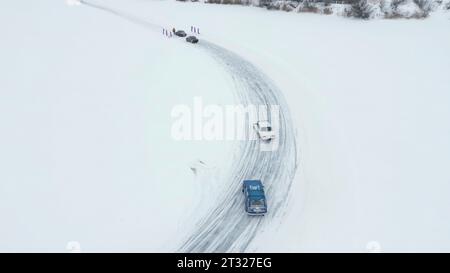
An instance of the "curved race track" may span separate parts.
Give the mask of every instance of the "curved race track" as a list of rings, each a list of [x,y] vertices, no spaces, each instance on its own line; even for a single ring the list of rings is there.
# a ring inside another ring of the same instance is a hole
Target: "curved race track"
[[[231,76],[235,85],[236,103],[244,105],[254,105],[279,106],[279,130],[277,136],[278,145],[277,149],[267,151],[260,148],[266,145],[256,140],[239,141],[236,151],[236,156],[229,175],[226,181],[226,190],[210,212],[198,223],[194,232],[188,236],[179,249],[180,252],[244,252],[260,229],[266,225],[275,224],[275,220],[282,214],[297,166],[297,150],[294,130],[287,104],[281,93],[266,75],[249,62],[232,52],[213,43],[202,40],[196,45],[216,60]],[[244,211],[244,199],[241,189],[243,179],[261,179],[265,187],[269,212],[263,217],[248,216]],[[161,30],[159,26],[118,10],[81,0],[82,4],[108,12],[142,26],[157,31]]]
[[[202,40],[198,45],[215,59],[226,69],[231,76],[236,86],[235,91],[239,104],[248,105],[278,105],[280,110],[279,131],[277,135],[279,143],[278,148],[270,151],[261,148],[261,143],[257,140],[240,141],[232,169],[227,181],[229,181],[222,199],[217,200],[215,207],[197,226],[196,230],[184,243],[178,251],[183,252],[244,252],[256,234],[259,228],[270,223],[282,214],[282,208],[287,198],[297,166],[296,155],[297,150],[294,130],[287,105],[280,91],[271,83],[270,79],[249,62],[232,52],[212,43]],[[269,211],[264,217],[250,216],[244,212],[244,197],[241,191],[243,179],[261,179],[265,187]]]

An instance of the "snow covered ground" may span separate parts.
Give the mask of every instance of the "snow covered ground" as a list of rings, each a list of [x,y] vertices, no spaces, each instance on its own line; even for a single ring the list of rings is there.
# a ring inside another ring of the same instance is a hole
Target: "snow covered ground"
[[[0,251],[65,251],[68,241],[78,241],[83,251],[175,251],[221,192],[221,179],[228,171],[235,141],[175,141],[170,137],[172,107],[178,104],[192,104],[193,96],[201,96],[206,103],[233,104],[234,87],[225,71],[206,53],[193,46],[165,38],[157,31],[87,6],[67,6],[65,1],[44,0],[37,3],[20,0],[8,3],[0,12],[2,42],[0,46],[0,122],[1,126],[0,145]],[[449,220],[450,175],[446,169],[450,160],[449,59],[450,37],[450,13],[436,13],[426,20],[377,20],[366,22],[338,17],[268,11],[250,7],[182,3],[173,1],[107,0],[95,1],[163,26],[188,29],[192,24],[201,28],[200,39],[207,39],[242,56],[268,75],[287,99],[295,123],[300,162],[284,215],[258,231],[248,251],[367,251],[367,244],[374,241],[383,251],[450,251]],[[196,159],[206,162],[205,175],[196,178],[190,168]]]
[[[163,251],[187,227],[184,219],[198,201],[201,193],[190,169],[191,162],[201,159],[213,169],[226,163],[230,150],[228,142],[181,142],[171,138],[172,108],[178,104],[192,105],[194,96],[202,96],[204,103],[230,104],[234,101],[222,72],[209,57],[195,54],[195,48],[163,39],[156,33],[100,11],[84,7],[67,7],[64,1],[15,1],[5,6],[1,13],[2,34],[0,76],[2,99],[0,103],[1,115],[0,198],[2,218],[0,228],[0,251],[65,251],[68,241],[78,241],[83,251]],[[199,73],[192,70],[192,64],[198,62],[208,68],[208,77],[199,77]]]

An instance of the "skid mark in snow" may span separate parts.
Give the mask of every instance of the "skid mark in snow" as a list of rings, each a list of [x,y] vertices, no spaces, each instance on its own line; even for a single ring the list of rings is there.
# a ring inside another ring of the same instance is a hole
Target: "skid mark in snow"
[[[280,110],[279,133],[279,141],[278,148],[273,151],[262,150],[259,141],[241,141],[229,175],[223,196],[205,218],[198,223],[196,229],[178,249],[182,252],[242,252],[246,250],[259,229],[266,225],[275,224],[273,220],[281,216],[283,212],[282,208],[286,202],[297,166],[297,150],[294,130],[287,105],[281,93],[268,78],[252,64],[236,54],[210,42],[203,40],[197,44],[199,48],[205,51],[218,61],[230,74],[236,86],[235,93],[239,104],[246,105],[278,105]],[[244,211],[244,199],[241,189],[243,179],[261,179],[265,187],[268,205],[268,213],[263,217],[248,216]],[[111,13],[131,22],[153,30],[158,31],[163,27],[115,9],[92,3],[91,1],[81,0],[84,5]]]
[[[244,105],[280,105],[280,117],[279,144],[278,149],[274,151],[262,151],[258,141],[241,141],[237,155],[230,174],[228,178],[229,184],[215,208],[197,225],[197,229],[184,243],[178,251],[183,252],[241,252],[246,251],[250,243],[256,234],[258,229],[273,222],[274,219],[282,215],[282,208],[288,196],[297,165],[297,151],[294,130],[287,106],[280,92],[270,81],[266,76],[253,65],[236,54],[212,43],[203,40],[197,45],[218,61],[230,74],[236,86],[236,95],[238,102]],[[244,211],[244,199],[241,189],[243,179],[261,179],[265,186],[269,212],[263,217],[248,216]]]
[[[162,26],[161,26],[157,24],[140,18],[135,16],[116,9],[115,9],[92,2],[93,1],[80,0],[79,3],[94,8],[113,14],[133,23],[137,24],[143,27],[158,31],[162,29]]]

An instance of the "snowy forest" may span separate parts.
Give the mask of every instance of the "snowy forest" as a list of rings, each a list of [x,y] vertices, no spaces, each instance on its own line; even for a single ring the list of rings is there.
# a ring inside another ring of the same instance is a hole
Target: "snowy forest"
[[[323,14],[328,15],[335,14],[341,16],[353,18],[366,19],[382,18],[389,19],[403,18],[416,19],[427,18],[433,11],[442,10],[450,10],[450,0],[205,0],[204,3],[217,4],[225,4],[248,5],[256,6],[272,10],[281,10],[289,12],[302,12]],[[198,0],[190,0],[193,2],[198,2]],[[181,1],[189,1],[187,0],[178,0]]]

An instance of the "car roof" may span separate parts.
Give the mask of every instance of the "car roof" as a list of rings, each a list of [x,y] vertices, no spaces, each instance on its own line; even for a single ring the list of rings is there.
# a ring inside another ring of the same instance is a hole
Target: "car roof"
[[[262,184],[261,180],[244,180],[243,182],[245,186],[253,185],[256,186],[262,186]]]
[[[269,121],[258,121],[259,126],[263,127],[267,127],[271,126]]]

